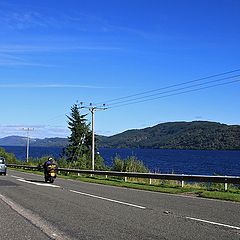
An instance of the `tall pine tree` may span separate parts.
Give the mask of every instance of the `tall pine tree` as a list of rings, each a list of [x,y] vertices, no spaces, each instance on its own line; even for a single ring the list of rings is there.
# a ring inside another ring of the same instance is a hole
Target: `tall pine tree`
[[[91,147],[91,133],[89,124],[86,123],[86,118],[85,120],[86,115],[81,115],[77,104],[74,104],[71,108],[71,112],[70,116],[67,116],[68,120],[68,127],[71,131],[71,135],[68,137],[69,143],[68,147],[65,149],[65,153],[67,157],[67,161],[73,163],[79,162],[78,163],[79,167],[83,167],[83,168],[87,166],[87,162],[86,161],[87,157],[90,153]]]

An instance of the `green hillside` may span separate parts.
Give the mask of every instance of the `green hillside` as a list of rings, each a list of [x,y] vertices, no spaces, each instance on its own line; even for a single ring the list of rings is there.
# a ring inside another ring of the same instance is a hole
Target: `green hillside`
[[[119,134],[109,137],[98,136],[98,144],[100,147],[121,148],[153,148],[176,149],[197,149],[240,150],[240,125],[227,125],[214,122],[200,121],[196,121],[192,122],[174,122],[158,124],[159,125],[138,130],[129,130]]]
[[[119,134],[110,137],[100,136],[96,136],[97,140],[97,147],[120,148],[153,148],[176,149],[202,149],[235,150],[240,150],[240,125],[227,125],[214,122],[198,121],[192,122],[172,122],[159,124],[155,126],[137,130],[129,130]],[[53,146],[64,147],[68,144],[68,138],[46,138],[44,139],[31,139],[30,146],[55,147]],[[0,139],[0,146],[26,146],[26,137],[14,136],[11,136]]]

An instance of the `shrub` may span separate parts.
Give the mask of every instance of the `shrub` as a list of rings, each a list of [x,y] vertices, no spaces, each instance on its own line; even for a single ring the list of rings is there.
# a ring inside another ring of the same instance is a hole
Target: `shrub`
[[[15,155],[11,153],[7,153],[4,148],[0,148],[0,156],[1,156],[5,158],[7,163],[12,164],[16,164],[18,162]]]
[[[148,168],[145,166],[143,162],[137,159],[137,157],[133,156],[128,157],[125,159],[121,159],[119,155],[118,155],[114,158],[113,163],[113,168],[111,168],[115,171],[126,172],[140,172],[144,173],[145,172],[149,172]]]

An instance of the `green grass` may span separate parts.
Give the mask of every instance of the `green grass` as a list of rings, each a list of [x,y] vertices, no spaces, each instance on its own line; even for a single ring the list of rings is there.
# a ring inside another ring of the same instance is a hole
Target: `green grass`
[[[200,197],[216,199],[231,201],[233,201],[240,202],[240,193],[227,192],[213,191],[204,191],[198,195],[200,196]]]
[[[140,183],[141,179],[128,179],[128,182],[126,182],[122,179],[118,177],[105,178],[100,176],[95,176],[91,177],[87,175],[83,175],[79,176],[72,174],[59,174],[58,176],[59,178],[76,180],[84,182],[101,184],[114,186],[119,187],[123,187],[142,190],[158,192],[174,194],[181,194],[194,196],[199,197],[207,198],[224,200],[231,201],[240,202],[240,187],[237,188],[229,184],[229,190],[224,192],[223,188],[223,184],[201,184],[203,183],[195,184],[186,184],[183,188],[175,181],[170,181],[166,180],[162,181],[160,180],[152,182],[155,184],[150,185],[145,179]],[[43,172],[39,171],[38,171],[10,168],[16,170],[23,172],[28,172],[34,173],[39,175],[43,175]]]

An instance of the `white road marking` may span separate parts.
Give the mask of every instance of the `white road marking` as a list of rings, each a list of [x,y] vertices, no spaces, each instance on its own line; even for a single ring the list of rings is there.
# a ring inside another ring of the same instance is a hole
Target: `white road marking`
[[[28,181],[24,179],[19,178],[16,180],[23,182],[36,185],[41,186],[50,187],[59,188],[60,186],[55,185],[46,183],[42,183],[36,182]]]
[[[83,195],[90,197],[96,198],[99,199],[108,201],[116,203],[125,205],[133,207],[142,209],[146,209],[146,207],[141,206],[129,203],[116,200],[103,197],[90,194],[76,191],[72,190],[68,190],[71,192]]]
[[[201,222],[207,223],[211,224],[225,227],[233,229],[240,230],[240,227],[228,225],[226,224],[219,223],[206,220],[189,217],[186,217],[186,219],[188,219]]]
[[[48,222],[37,215],[35,214],[31,211],[22,207],[6,197],[0,194],[0,200],[1,200],[7,204],[14,210],[19,214],[30,221],[32,224],[40,229],[47,235],[51,238],[49,239],[64,240],[69,240],[70,238],[68,237],[62,232],[58,229],[57,229]]]
[[[18,176],[12,175],[11,176],[11,177],[19,179],[23,179],[23,178]]]

